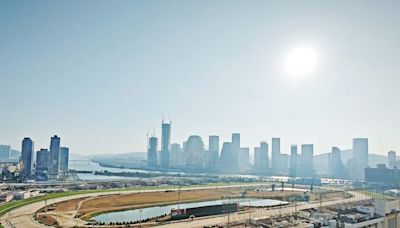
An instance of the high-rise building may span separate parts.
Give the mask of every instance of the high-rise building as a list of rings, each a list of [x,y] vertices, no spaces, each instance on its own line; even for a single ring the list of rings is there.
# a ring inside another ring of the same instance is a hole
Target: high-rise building
[[[162,124],[162,128],[161,147],[161,167],[166,168],[170,167],[169,166],[169,152],[170,148],[171,132],[171,122],[169,123],[165,123],[163,119]]]
[[[277,171],[281,170],[280,163],[280,154],[281,156],[280,148],[280,138],[272,138],[272,150],[271,167],[273,171]]]
[[[240,148],[239,161],[240,172],[241,171],[245,171],[249,169],[250,165],[249,161],[250,157],[249,148]]]
[[[0,162],[5,162],[10,160],[11,156],[11,149],[10,145],[0,145]]]
[[[208,155],[206,161],[206,167],[210,169],[214,169],[218,166],[217,165],[219,154],[219,136],[218,136],[213,135],[209,136],[209,144]]]
[[[269,168],[269,164],[268,149],[268,143],[266,142],[261,142],[260,145],[260,153],[259,157],[260,161],[260,171],[266,172]]]
[[[65,147],[61,147],[60,150],[60,171],[64,172],[68,172],[69,168],[69,148]]]
[[[357,180],[364,179],[365,175],[365,170],[368,166],[368,139],[366,138],[354,138],[353,141],[353,147],[352,168],[352,172],[350,172],[351,176],[350,177]]]
[[[50,147],[50,164],[49,175],[53,178],[57,178],[59,174],[60,168],[60,142],[61,138],[56,135],[51,138]]]
[[[301,158],[300,171],[301,177],[306,178],[312,178],[314,177],[313,168],[313,144],[305,144],[301,146]]]
[[[200,136],[194,135],[190,136],[189,137],[185,144],[185,167],[189,169],[196,169],[194,170],[202,169],[204,168],[204,164],[205,152],[204,145],[203,141]]]
[[[341,157],[341,153],[340,149],[336,147],[332,147],[332,149],[330,157],[330,165],[329,165],[331,170],[330,171],[331,177],[335,179],[342,179],[346,178],[347,174],[346,173],[345,167],[342,161]]]
[[[289,168],[289,155],[287,154],[283,154],[283,152],[280,156],[280,172],[287,172]]]
[[[149,138],[148,143],[147,160],[149,168],[150,167],[156,167],[157,165],[157,157],[158,139],[154,136],[153,136]]]
[[[256,170],[260,170],[261,168],[261,161],[260,163],[261,158],[260,151],[260,147],[254,147],[254,153],[253,160],[254,158],[253,163],[255,171]]]
[[[32,140],[30,138],[26,137],[27,138],[24,138],[22,142],[21,159],[22,164],[21,165],[21,172],[23,176],[27,177],[33,174],[34,170],[34,144]]]
[[[184,153],[179,143],[172,143],[170,147],[170,156],[169,167],[174,168],[180,168],[184,166]]]
[[[297,177],[298,161],[297,145],[291,145],[290,163],[289,176],[292,177]]]
[[[240,145],[240,134],[238,133],[233,133],[232,136],[232,142],[231,146],[232,152],[232,170],[233,172],[238,171],[239,171],[239,163]]]
[[[47,175],[49,170],[50,158],[50,152],[46,149],[42,149],[38,151],[37,150],[36,163],[36,173],[42,175]]]
[[[232,162],[232,157],[233,159],[232,152],[232,143],[230,142],[224,142],[222,147],[221,154],[219,158],[218,165],[218,169],[225,171],[232,172],[233,172],[235,167],[234,166]]]
[[[392,169],[396,167],[397,169],[396,164],[396,152],[394,151],[389,151],[388,154],[388,168],[392,168]]]

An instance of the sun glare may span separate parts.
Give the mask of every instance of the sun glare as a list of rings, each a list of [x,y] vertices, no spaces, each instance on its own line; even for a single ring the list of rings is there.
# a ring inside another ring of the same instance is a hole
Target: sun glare
[[[308,47],[297,47],[289,52],[288,56],[286,57],[285,64],[284,68],[287,73],[292,76],[300,77],[308,75],[313,72],[317,65],[318,60],[318,56],[316,51],[312,48]]]

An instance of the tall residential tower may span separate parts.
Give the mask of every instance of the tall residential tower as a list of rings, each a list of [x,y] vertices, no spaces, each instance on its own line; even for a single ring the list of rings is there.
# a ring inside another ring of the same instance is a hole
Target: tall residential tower
[[[353,141],[353,150],[352,167],[353,169],[351,173],[350,173],[352,178],[357,180],[364,179],[365,177],[365,170],[368,166],[368,139],[366,138],[354,138]]]
[[[22,172],[23,176],[28,177],[32,175],[34,171],[34,145],[33,141],[29,138],[27,137],[25,138],[24,138],[22,142],[21,159],[22,165],[21,170],[21,174]]]
[[[148,145],[147,158],[148,166],[153,168],[157,166],[157,157],[158,139],[154,136],[153,136],[148,139]]]
[[[51,136],[50,147],[50,165],[49,174],[51,178],[57,178],[59,174],[60,168],[60,142],[61,138],[56,135],[52,137]]]
[[[167,123],[163,120],[162,123],[162,127],[161,146],[161,167],[165,168],[169,168],[169,153],[170,149],[171,133],[171,122]]]

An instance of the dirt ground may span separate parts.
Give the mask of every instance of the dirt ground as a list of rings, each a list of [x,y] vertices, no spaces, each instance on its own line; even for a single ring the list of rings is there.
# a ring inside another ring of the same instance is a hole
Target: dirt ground
[[[304,194],[301,192],[283,191],[268,192],[270,191],[255,191],[255,188],[239,188],[220,188],[212,189],[190,190],[173,191],[155,192],[150,192],[123,194],[119,194],[103,196],[81,198],[62,202],[55,205],[50,205],[49,213],[57,213],[60,220],[69,220],[73,219],[77,216],[82,219],[86,220],[96,214],[103,212],[129,209],[182,202],[187,202],[211,200],[227,198],[237,198],[242,196],[251,197],[286,200],[289,195],[299,195]],[[49,214],[44,217],[44,210],[40,210],[38,214],[37,218],[46,224],[52,224],[56,220]]]
[[[38,219],[44,224],[50,226],[52,226],[56,224],[56,219],[51,215],[46,215],[40,214],[42,215],[38,215],[37,218]]]
[[[264,191],[254,191],[254,188],[229,188],[225,189],[214,189],[192,190],[173,191],[124,194],[120,194],[96,197],[92,198],[78,199],[60,203],[56,207],[58,212],[66,212],[79,209],[77,214],[87,220],[92,215],[99,212],[106,211],[120,210],[124,209],[141,207],[174,203],[178,202],[191,201],[199,201],[219,199],[230,197],[240,197],[245,192],[246,197],[253,197],[275,199],[284,199],[289,195],[304,194],[300,192],[293,192],[287,191],[283,192],[279,191],[272,192]]]

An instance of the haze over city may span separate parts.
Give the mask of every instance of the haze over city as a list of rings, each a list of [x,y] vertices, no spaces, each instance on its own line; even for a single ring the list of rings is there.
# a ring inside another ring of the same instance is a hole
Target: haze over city
[[[263,140],[270,141],[272,137],[281,137],[281,153],[290,153],[290,144],[313,143],[315,154],[329,152],[333,145],[345,150],[352,148],[352,138],[365,137],[369,139],[369,153],[385,155],[391,150],[400,151],[399,134],[400,123],[399,84],[400,33],[398,29],[400,14],[398,1],[311,1],[304,2],[268,1],[211,1],[207,2],[183,1],[121,1],[117,2],[105,1],[95,3],[72,1],[54,2],[50,1],[30,2],[1,1],[0,6],[0,106],[0,144],[11,144],[12,148],[20,150],[22,138],[28,136],[34,139],[36,149],[49,147],[49,137],[55,134],[61,135],[64,144],[69,146],[72,153],[84,154],[105,153],[118,153],[147,150],[146,134],[156,128],[156,134],[161,136],[160,127],[162,117],[173,120],[171,141],[181,143],[193,134],[200,135],[207,145],[208,134],[220,135],[221,141],[229,141],[232,132],[240,132],[242,146],[253,147]],[[297,74],[287,65],[292,51],[303,47],[307,49],[299,54],[312,62],[309,70],[304,74]]]
[[[2,0],[0,7],[0,228],[43,228],[54,227],[77,228],[118,228],[122,227],[199,228],[312,228],[400,228],[400,89],[400,1],[346,0],[204,0],[198,1],[180,0],[104,0],[12,1]]]

